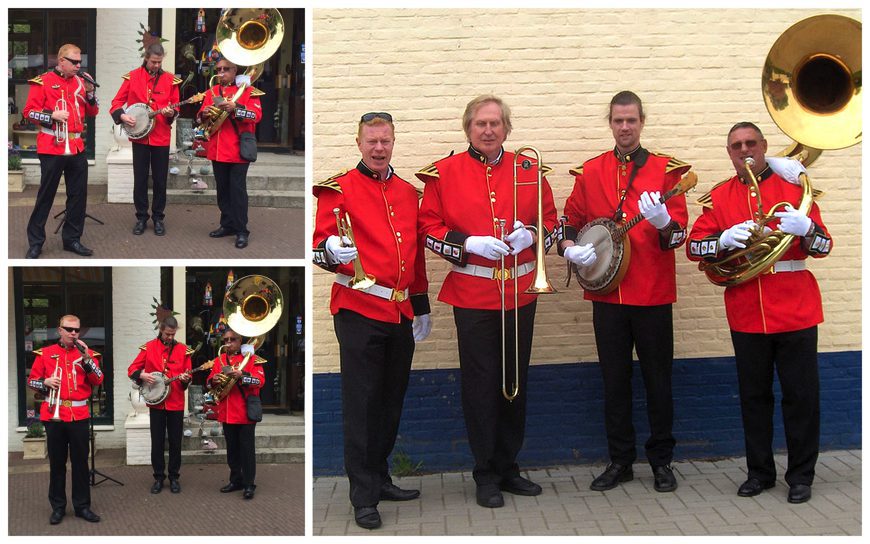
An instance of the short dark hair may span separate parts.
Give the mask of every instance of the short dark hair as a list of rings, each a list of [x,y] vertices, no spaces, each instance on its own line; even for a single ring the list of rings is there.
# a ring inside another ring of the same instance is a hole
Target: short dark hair
[[[608,114],[608,121],[612,121],[612,109],[614,105],[618,105],[625,106],[633,104],[637,105],[641,121],[645,121],[645,113],[644,113],[641,99],[632,91],[625,90],[619,92],[611,99]]]
[[[168,316],[161,322],[159,327],[161,331],[165,329],[178,329],[178,322],[174,316]]]
[[[145,50],[143,54],[143,58],[147,59],[151,56],[158,56],[162,57],[165,56],[165,51],[161,43],[151,43]]]
[[[746,128],[750,128],[755,130],[758,134],[761,139],[764,139],[763,133],[758,126],[751,122],[745,121],[740,122],[732,126],[727,135],[727,139],[730,139],[730,135],[735,131],[739,129]]]

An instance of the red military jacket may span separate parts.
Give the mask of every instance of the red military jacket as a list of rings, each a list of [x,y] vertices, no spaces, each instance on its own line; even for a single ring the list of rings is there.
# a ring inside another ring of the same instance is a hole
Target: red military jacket
[[[58,343],[35,350],[36,358],[33,364],[28,381],[28,386],[46,396],[46,401],[40,405],[40,420],[45,421],[51,420],[55,407],[49,406],[47,401],[50,391],[44,384],[45,379],[52,378],[56,367],[60,367],[62,371],[59,391],[62,403],[59,414],[62,421],[70,422],[89,418],[89,409],[86,403],[79,406],[73,406],[71,401],[85,401],[91,397],[92,386],[102,384],[104,377],[97,361],[101,354],[89,349],[88,354],[91,358],[92,363],[83,361],[81,353],[74,347],[67,348]]]
[[[360,161],[355,169],[332,177],[313,186],[313,194],[318,200],[315,228],[313,236],[314,263],[328,271],[350,276],[354,275],[353,261],[345,265],[330,262],[327,258],[325,246],[327,238],[338,233],[334,209],[339,208],[342,218],[346,212],[351,217],[351,225],[360,259],[366,274],[374,276],[377,285],[395,290],[392,300],[334,283],[331,294],[330,312],[335,315],[341,309],[347,309],[378,321],[399,323],[403,317],[410,319],[414,316],[430,313],[424,251],[417,232],[419,193],[415,187],[392,172],[384,179]],[[404,290],[408,290],[408,298],[404,297]]]
[[[800,330],[823,322],[823,314],[820,290],[813,274],[808,270],[787,272],[763,273],[739,285],[726,287],[724,296],[727,319],[731,329],[738,332],[767,334]],[[722,232],[736,224],[752,218],[757,208],[752,184],[745,184],[737,175],[718,185],[700,201],[708,204],[693,226],[687,248],[688,257],[692,260],[713,260],[727,253],[719,248],[719,238]],[[795,238],[779,261],[805,260],[807,255],[817,258],[828,256],[832,246],[832,240],[822,220],[818,206],[814,202],[808,214],[814,225],[808,236]],[[766,213],[777,202],[788,202],[798,209],[802,191],[801,187],[783,180],[768,167],[757,176],[763,207]],[[766,225],[773,229],[777,229],[780,220],[776,219]]]
[[[639,146],[634,151],[623,155],[616,149],[604,153],[569,171],[575,176],[575,185],[564,207],[564,239],[575,240],[578,231],[589,222],[602,217],[612,219],[625,192],[619,222],[627,222],[640,213],[637,202],[644,191],[659,191],[663,195],[674,187],[691,166],[669,156],[650,152]],[[669,304],[676,301],[675,256],[672,250],[684,243],[688,218],[684,194],[668,199],[666,206],[673,221],[663,229],[658,230],[645,219],[628,231],[631,255],[625,276],[616,289],[605,295],[584,292],[584,298],[591,301],[642,306]],[[646,160],[629,187],[628,182],[639,161]]]
[[[193,350],[189,349],[182,343],[174,343],[170,346],[165,346],[158,337],[140,346],[140,350],[135,359],[128,368],[128,377],[138,381],[141,373],[161,372],[168,378],[172,378],[190,371],[192,366],[190,356]],[[174,380],[170,385],[170,393],[163,403],[151,405],[148,408],[175,411],[184,409],[184,392],[187,385],[179,380]]]
[[[217,131],[207,142],[207,158],[213,161],[235,163],[249,162],[241,158],[240,153],[239,136],[230,119],[234,119],[239,132],[255,132],[255,127],[262,117],[262,112],[259,96],[265,94],[258,89],[249,86],[236,102],[237,106],[235,112],[230,114]],[[216,85],[207,92],[198,115],[200,119],[203,111],[214,104],[214,96],[218,95],[230,100],[239,89],[235,84],[227,86]]]
[[[257,356],[252,356],[256,360],[249,361],[241,377],[225,398],[218,405],[218,422],[233,424],[242,424],[257,423],[247,419],[246,396],[253,395],[258,395],[265,382],[265,377],[262,365],[267,361]],[[241,354],[236,354],[228,358],[227,353],[223,353],[215,361],[207,380],[207,386],[211,390],[213,377],[221,372],[224,365],[238,365],[245,357]]]
[[[78,76],[64,77],[56,70],[52,70],[28,81],[30,87],[26,104],[22,116],[40,126],[40,131],[37,135],[37,150],[38,154],[63,155],[66,143],[56,143],[55,134],[46,132],[57,129],[57,124],[50,116],[60,105],[60,100],[64,101],[69,112],[68,127],[70,151],[74,154],[84,151],[84,142],[80,135],[84,129],[84,118],[97,116],[99,109],[96,95],[87,98],[83,79]]]
[[[122,77],[123,82],[110,107],[112,117],[116,124],[122,124],[120,117],[124,112],[124,107],[138,103],[143,103],[149,106],[153,111],[159,111],[167,106],[179,102],[179,91],[178,86],[183,80],[161,70],[153,76],[141,65]],[[175,117],[167,117],[158,113],[154,118],[155,124],[151,132],[142,139],[130,140],[136,143],[157,146],[170,146],[171,125]],[[178,111],[176,107],[176,116]]]
[[[417,177],[426,183],[418,223],[427,248],[457,267],[472,265],[488,268],[499,267],[500,263],[467,252],[464,246],[465,240],[472,235],[501,237],[499,219],[505,219],[504,236],[513,231],[513,166],[514,154],[502,151],[500,159],[492,163],[470,145],[468,151],[441,159],[417,173]],[[463,274],[454,270],[447,275],[443,283],[438,300],[457,307],[479,309],[501,309],[501,282],[496,279]],[[539,243],[543,242],[547,251],[556,238],[557,215],[550,186],[544,176],[542,185],[543,233],[537,233]],[[537,220],[537,188],[535,183],[517,187],[517,218],[534,230]],[[518,305],[524,306],[534,301],[537,296],[523,293],[531,284],[535,276],[533,272],[520,276],[518,284]],[[523,250],[517,257],[509,255],[504,259],[506,268],[512,268],[516,258],[518,265],[535,262],[535,245]],[[514,282],[511,278],[505,284],[505,308],[514,308]],[[537,169],[519,170],[521,182],[537,182]],[[541,165],[541,171],[544,175],[551,170]]]

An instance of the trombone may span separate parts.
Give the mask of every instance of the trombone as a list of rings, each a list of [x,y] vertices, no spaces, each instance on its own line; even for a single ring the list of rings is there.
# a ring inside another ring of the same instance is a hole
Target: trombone
[[[363,268],[359,252],[353,262],[354,276],[351,282],[352,289],[359,290],[364,290],[373,286],[376,282],[376,278],[372,275],[366,273]],[[350,216],[348,212],[344,212],[344,217],[341,217],[341,210],[334,207],[333,212],[335,215],[339,238],[343,247],[349,247],[344,244],[345,235],[350,241],[350,246],[356,246],[355,239],[353,233]]]
[[[58,387],[51,389],[47,400],[49,407],[54,406],[54,411],[50,421],[61,421],[60,412],[60,407],[62,403],[60,397],[60,390],[61,384],[58,384]],[[51,378],[58,378],[62,380],[63,368],[58,365],[55,368]]]
[[[518,273],[517,256],[515,256],[512,267],[507,269],[502,255],[497,276],[500,282],[501,300],[502,382],[502,394],[509,401],[514,400],[519,393],[519,338],[518,315]],[[516,150],[513,160],[513,219],[517,220],[517,187],[534,184],[537,188],[536,230],[539,238],[535,246],[536,256],[533,280],[530,286],[524,292],[528,294],[549,294],[557,292],[548,279],[545,264],[545,252],[543,235],[543,179],[541,153],[533,146],[523,146]],[[507,279],[513,279],[514,313],[514,380],[509,390],[507,376],[506,316],[505,291]],[[527,171],[536,168],[536,181],[519,181],[519,169]],[[498,221],[500,236],[503,241],[506,222],[503,218]],[[532,157],[525,153],[532,153]]]
[[[56,121],[55,136],[55,143],[59,145],[63,141],[65,145],[65,147],[63,155],[72,155],[69,144],[68,120]],[[69,112],[63,89],[61,92],[61,98],[56,101],[55,111]]]

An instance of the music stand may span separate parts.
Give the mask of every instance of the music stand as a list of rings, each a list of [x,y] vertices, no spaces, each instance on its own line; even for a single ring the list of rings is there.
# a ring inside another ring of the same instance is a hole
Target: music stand
[[[93,396],[89,400],[90,417],[89,420],[89,433],[90,459],[89,482],[91,487],[95,487],[108,480],[113,482],[121,486],[125,484],[97,470],[95,466],[95,434],[94,425]],[[98,475],[103,478],[96,482],[96,476]],[[98,398],[102,388],[102,385],[98,390]]]
[[[94,216],[86,212],[85,219],[89,218],[101,225],[105,223]],[[63,225],[65,221],[65,216],[60,222],[56,228],[53,234],[57,234]],[[65,209],[52,217],[55,219],[65,215],[68,210]]]

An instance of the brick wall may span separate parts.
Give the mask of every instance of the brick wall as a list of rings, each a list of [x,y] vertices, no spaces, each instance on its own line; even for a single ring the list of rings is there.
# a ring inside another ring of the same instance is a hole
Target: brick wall
[[[513,109],[513,132],[506,143],[508,150],[531,143],[541,150],[545,162],[556,170],[549,178],[560,213],[574,181],[567,170],[614,145],[605,118],[610,97],[624,88],[636,91],[644,101],[647,118],[641,143],[650,149],[666,151],[692,164],[699,177],[699,187],[687,197],[692,202],[733,172],[724,147],[726,132],[735,121],[752,120],[761,126],[774,152],[786,147],[790,141],[771,121],[759,92],[762,63],[775,39],[796,21],[821,12],[812,10],[315,10],[312,55],[314,60],[313,177],[319,181],[356,164],[360,156],[354,141],[358,116],[367,111],[390,111],[396,119],[397,133],[393,164],[400,176],[422,186],[412,174],[437,159],[466,147],[460,119],[466,103],[476,95],[491,92],[502,96]],[[826,193],[819,203],[836,245],[831,257],[808,263],[822,289],[826,320],[820,327],[820,352],[860,350],[861,240],[860,223],[861,149],[827,151],[810,170],[815,185]],[[576,282],[567,290],[558,286],[564,276],[564,261],[553,255],[547,258],[548,269],[562,295],[539,298],[532,365],[597,361],[592,332],[590,303],[582,301]],[[680,249],[677,256],[678,301],[675,307],[675,356],[686,359],[729,356],[732,352],[720,289],[709,283]],[[414,369],[452,369],[458,367],[451,311],[434,300],[448,267],[444,261],[428,256],[434,324],[431,336],[417,348]],[[315,268],[313,283],[314,372],[338,372],[338,353],[327,303],[332,275]],[[837,13],[860,19],[859,10],[831,10]],[[689,204],[692,219],[701,213],[698,205]]]
[[[603,387],[598,363],[536,365],[530,369],[527,429],[524,446],[518,460],[522,468],[556,464],[603,462],[608,458],[603,419]],[[675,405],[674,434],[677,442],[675,459],[743,456],[744,448],[735,366],[732,356],[676,360],[673,372],[673,390]],[[423,461],[423,471],[470,470],[474,463],[468,446],[462,411],[458,369],[412,371],[395,451],[404,451],[415,462]],[[861,448],[861,351],[820,354],[821,408],[821,449]],[[343,455],[339,374],[315,374],[313,386],[314,474],[335,474],[343,472]],[[633,418],[637,435],[638,463],[644,463],[643,445],[648,435],[644,392],[640,370],[636,365],[633,382],[635,412]],[[777,403],[775,416],[775,449],[785,448],[780,409]],[[780,392],[777,384],[775,394],[779,400]]]

